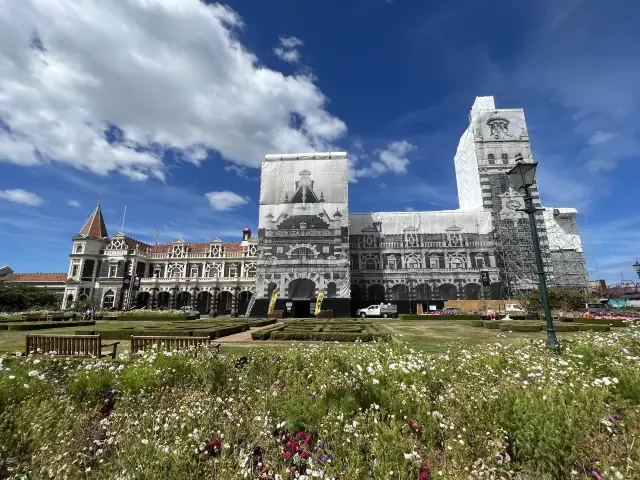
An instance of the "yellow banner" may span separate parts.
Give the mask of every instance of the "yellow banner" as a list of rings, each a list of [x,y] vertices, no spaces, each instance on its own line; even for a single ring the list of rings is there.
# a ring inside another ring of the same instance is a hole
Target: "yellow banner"
[[[321,289],[318,294],[315,309],[315,314],[316,316],[320,313],[324,296],[324,289]]]
[[[268,312],[269,315],[272,314],[275,308],[276,300],[279,294],[279,288],[275,288],[272,293],[272,294],[269,305]]]

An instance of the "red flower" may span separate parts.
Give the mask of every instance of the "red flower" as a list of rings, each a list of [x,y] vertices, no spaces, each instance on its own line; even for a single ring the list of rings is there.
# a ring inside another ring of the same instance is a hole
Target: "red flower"
[[[408,420],[408,422],[407,423],[410,428],[414,428],[413,427],[414,422],[412,420]]]
[[[312,440],[312,436],[310,435],[308,435],[305,441],[306,444],[309,445],[311,444]]]
[[[295,453],[299,451],[299,442],[292,442],[291,449],[293,453]]]
[[[308,454],[306,450],[302,449],[304,450],[301,450],[301,457],[303,458],[307,458]]]
[[[289,451],[285,451],[283,455],[285,460],[289,460],[291,456],[291,453]]]

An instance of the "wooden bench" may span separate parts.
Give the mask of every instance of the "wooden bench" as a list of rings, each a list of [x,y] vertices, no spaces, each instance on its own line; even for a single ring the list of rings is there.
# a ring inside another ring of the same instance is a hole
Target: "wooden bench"
[[[105,320],[116,320],[123,314],[120,312],[106,312],[102,315],[102,319]]]
[[[61,356],[76,356],[100,358],[109,356],[115,360],[118,342],[107,344],[101,344],[101,335],[41,335],[27,334],[25,340],[26,344],[25,351],[25,355],[34,354],[43,354]],[[102,348],[112,347],[112,351],[104,356],[102,353]]]
[[[161,348],[165,350],[182,349],[188,349],[192,347],[196,348],[202,346],[209,346],[211,342],[209,337],[172,336],[171,336],[131,336],[131,351],[135,352],[152,348],[155,344],[157,348]],[[213,348],[219,350],[220,344],[216,344]]]

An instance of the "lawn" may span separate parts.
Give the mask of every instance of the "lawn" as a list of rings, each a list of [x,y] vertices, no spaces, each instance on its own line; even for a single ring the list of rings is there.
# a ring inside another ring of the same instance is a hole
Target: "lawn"
[[[382,331],[391,334],[394,342],[407,343],[416,350],[433,353],[445,351],[451,343],[470,346],[498,341],[516,343],[526,339],[544,339],[547,332],[517,333],[507,333],[498,331],[472,327],[469,320],[452,320],[404,321],[389,319],[371,320],[367,320]],[[97,320],[95,326],[87,327],[64,327],[35,331],[30,333],[50,335],[72,335],[79,331],[93,330],[98,331],[109,331],[130,328],[160,327],[167,328],[178,325],[192,324],[199,327],[217,325],[220,320],[205,320],[170,322],[147,321],[141,320],[131,321]],[[29,331],[12,331],[0,330],[0,353],[24,351],[25,337]],[[234,350],[256,347],[282,347],[288,345],[287,341],[249,341],[223,343],[223,350]],[[585,333],[583,332],[558,333],[560,340]],[[119,352],[129,348],[129,341],[120,339]]]

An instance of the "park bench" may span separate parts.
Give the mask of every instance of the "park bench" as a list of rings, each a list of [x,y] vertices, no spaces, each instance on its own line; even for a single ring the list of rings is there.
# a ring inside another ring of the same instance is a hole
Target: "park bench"
[[[21,320],[24,321],[37,321],[41,320],[41,314],[39,313],[22,313],[21,316]]]
[[[131,336],[131,351],[134,352],[151,348],[155,345],[157,348],[161,348],[165,350],[182,349],[189,349],[192,347],[196,348],[202,346],[209,346],[211,342],[209,337],[172,336],[171,336]],[[218,344],[213,347],[215,350],[219,350],[220,344]]]
[[[102,315],[102,319],[107,320],[116,320],[123,314],[120,312],[106,312]]]
[[[93,357],[100,358],[109,356],[115,360],[118,342],[107,344],[101,344],[101,335],[42,335],[26,334],[26,343],[25,354],[44,354],[60,356],[74,356]],[[102,349],[107,347],[112,347],[112,351],[104,356],[102,353]]]

